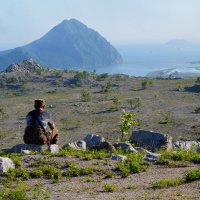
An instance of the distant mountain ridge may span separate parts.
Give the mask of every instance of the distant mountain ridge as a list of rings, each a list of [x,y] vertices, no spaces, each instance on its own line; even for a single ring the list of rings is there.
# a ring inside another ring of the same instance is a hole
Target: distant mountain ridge
[[[188,45],[191,43],[183,39],[173,39],[175,40],[171,40],[166,43],[168,45]]]
[[[102,66],[115,64],[119,64],[123,61],[121,56],[115,48],[103,37],[98,33],[75,19],[71,19],[69,20],[65,20],[53,28],[49,32],[39,39],[27,45],[13,49],[5,51],[0,51],[0,70],[4,70],[8,66],[13,63],[17,63],[27,59],[32,59],[39,63],[43,65],[52,67],[57,68],[78,67],[89,66]]]

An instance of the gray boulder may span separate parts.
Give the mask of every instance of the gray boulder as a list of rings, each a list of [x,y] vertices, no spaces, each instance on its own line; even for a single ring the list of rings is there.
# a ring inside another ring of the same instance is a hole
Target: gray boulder
[[[153,162],[158,161],[161,156],[161,154],[154,153],[147,151],[146,152],[146,153],[143,158],[145,160],[147,160]]]
[[[145,160],[147,160],[153,162],[158,161],[161,156],[161,154],[153,153],[143,148],[139,147],[135,147],[135,149],[139,152],[145,152],[145,154],[143,158]]]
[[[109,157],[113,160],[117,160],[124,161],[128,158],[126,156],[120,155],[112,155]]]
[[[22,152],[25,150],[37,151],[41,152],[46,148],[40,145],[28,144],[18,144],[16,145],[9,150],[9,152],[21,153]]]
[[[130,141],[133,141],[136,145],[137,146],[147,149],[151,150],[153,152],[161,148],[167,150],[172,149],[172,137],[166,134],[161,133],[157,132],[150,131],[144,130],[136,130],[138,131],[133,131],[131,137],[130,136]]]
[[[86,143],[87,148],[92,148],[100,146],[101,143],[105,141],[106,140],[102,137],[98,135],[90,134],[89,134],[83,139]]]
[[[104,149],[112,152],[112,151],[116,150],[114,146],[109,142],[107,141],[103,141],[105,142],[101,142],[99,147],[100,149]]]
[[[194,141],[177,141],[173,143],[173,149],[179,149],[188,150],[192,148],[195,148],[199,153],[200,151],[200,142]]]
[[[62,148],[71,147],[69,148],[78,149],[86,149],[86,142],[82,140],[72,143],[69,143],[63,146]]]
[[[9,158],[0,157],[0,172],[6,172],[10,169],[15,168],[15,166],[12,160]]]
[[[133,147],[129,142],[118,142],[120,143],[115,143],[114,146],[116,148],[121,148],[123,151],[136,152],[138,151],[134,148]]]

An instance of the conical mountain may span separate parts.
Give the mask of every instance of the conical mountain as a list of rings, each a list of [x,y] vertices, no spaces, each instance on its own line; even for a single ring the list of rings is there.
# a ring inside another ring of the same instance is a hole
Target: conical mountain
[[[70,20],[65,20],[53,28],[49,32],[39,39],[25,46],[16,48],[11,50],[0,52],[0,68],[5,68],[12,63],[20,62],[25,59],[29,59],[31,58],[41,64],[52,67],[57,68],[75,67],[92,66],[102,66],[121,63],[122,62],[122,58],[115,48],[103,37],[98,33],[77,20],[72,19]]]

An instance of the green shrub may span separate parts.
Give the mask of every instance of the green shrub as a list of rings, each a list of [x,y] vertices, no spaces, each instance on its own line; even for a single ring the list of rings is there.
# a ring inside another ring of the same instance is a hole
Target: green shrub
[[[75,162],[73,161],[68,161],[66,164],[67,169],[66,170],[64,173],[65,176],[70,177],[79,176],[80,175],[80,171],[77,166]]]
[[[7,179],[7,181],[14,181],[18,178],[22,180],[28,180],[29,178],[29,172],[25,169],[21,167],[19,168],[10,169],[8,172],[3,173],[3,174]]]
[[[99,74],[97,77],[97,81],[101,81],[106,79],[106,77],[107,79],[109,75],[107,74],[109,73],[102,73],[104,74]]]
[[[92,174],[94,173],[95,169],[93,167],[89,166],[84,167],[80,168],[77,167],[76,163],[72,161],[68,161],[66,167],[67,165],[67,169],[64,174],[65,175],[68,177],[81,176]]]
[[[25,191],[17,190],[9,190],[9,191],[5,193],[6,192],[0,192],[0,200],[30,200],[30,199],[27,195]]]
[[[131,98],[127,99],[127,103],[132,107],[130,108],[134,108],[134,109],[138,108],[142,106],[141,99],[142,98],[137,97],[135,98]]]
[[[187,182],[191,182],[196,180],[200,180],[200,168],[196,168],[194,169],[185,171],[185,181]]]
[[[86,175],[93,174],[95,170],[94,168],[90,166],[85,166],[87,167],[83,167],[79,169],[79,175],[82,176]]]
[[[157,123],[162,124],[170,124],[175,123],[175,120],[171,111],[160,111],[160,116],[161,120]]]
[[[112,85],[110,81],[109,80],[106,84],[101,87],[102,88],[102,92],[107,93],[111,91],[112,89]]]
[[[34,199],[41,200],[49,200],[50,198],[51,190],[49,189],[47,190],[43,188],[43,183],[37,183],[35,186],[35,187],[32,192],[33,196]]]
[[[54,182],[56,182],[60,180],[62,175],[61,171],[54,167],[55,166],[48,165],[44,165],[46,166],[40,166],[39,169],[40,170],[42,171],[43,175],[50,179]]]
[[[194,113],[200,113],[200,106],[199,106],[197,107],[196,107],[194,111],[196,112]]]
[[[183,184],[183,182],[184,182],[182,178],[165,178],[160,180],[154,181],[151,183],[153,188],[156,188],[154,189],[158,188],[158,189],[162,188],[173,187]]]
[[[147,162],[143,160],[143,153],[129,153],[131,154],[127,154],[127,160],[123,161],[118,161],[116,165],[116,171],[117,169],[120,173],[121,177],[125,178],[126,177],[130,174],[137,173],[143,171],[144,171],[148,168],[148,164]]]
[[[113,173],[115,172],[109,171],[107,172],[106,173],[105,179],[106,178],[113,178],[115,174]]]
[[[63,71],[59,70],[55,70],[55,76],[58,77],[62,77],[63,73]]]
[[[115,192],[116,190],[116,186],[114,184],[110,183],[106,183],[103,185],[103,189],[107,192]]]
[[[162,157],[157,161],[157,164],[164,165],[168,167],[185,167],[189,166],[190,163],[187,161],[176,161]]]
[[[121,101],[116,97],[115,96],[112,100],[113,104],[110,108],[112,110],[119,110],[119,105],[120,107]]]
[[[142,89],[146,89],[148,86],[152,86],[153,82],[152,80],[145,78],[144,81],[143,79],[141,83]]]
[[[76,81],[80,81],[82,79],[86,79],[89,75],[90,74],[86,71],[84,71],[80,72],[82,71],[77,71],[74,76],[74,78]]]
[[[57,79],[57,80],[54,81],[53,84],[58,87],[62,86],[61,85],[61,81]]]
[[[197,77],[196,82],[198,84],[200,84],[200,77]]]
[[[43,176],[43,171],[39,169],[33,169],[30,173],[30,177],[33,178],[39,178]]]
[[[91,93],[86,90],[81,90],[81,101],[87,102],[91,101]]]
[[[182,164],[187,164],[187,162],[200,163],[200,155],[197,151],[196,149],[192,148],[191,149],[186,151],[186,150],[181,149],[175,150],[177,151],[173,150],[165,151],[161,152],[161,156],[158,162],[159,164],[168,165],[171,163],[173,166],[173,164],[176,165],[175,162],[180,161],[182,161]]]

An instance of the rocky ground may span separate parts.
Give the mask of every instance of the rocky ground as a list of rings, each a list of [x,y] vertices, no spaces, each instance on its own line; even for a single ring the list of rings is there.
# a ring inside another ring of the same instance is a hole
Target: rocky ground
[[[74,156],[68,156],[64,157],[50,157],[51,164],[60,163],[64,166],[66,162],[72,161],[76,163],[79,168],[87,166],[92,166],[95,168],[101,169],[103,173],[94,174],[74,177],[62,177],[58,182],[54,182],[50,179],[42,178],[33,178],[23,181],[26,186],[32,188],[40,187],[38,198],[31,198],[32,194],[32,190],[28,190],[27,193],[31,199],[50,199],[54,200],[77,199],[117,199],[119,200],[124,199],[130,200],[134,199],[138,200],[145,199],[179,200],[186,199],[200,199],[199,185],[200,181],[196,181],[189,183],[184,183],[179,186],[175,186],[158,189],[153,188],[152,182],[165,179],[183,178],[186,170],[191,170],[198,167],[198,165],[190,164],[186,167],[168,167],[151,163],[148,169],[143,172],[132,174],[125,178],[122,178],[116,171],[114,177],[106,177],[106,172],[114,170],[117,161],[96,159],[88,160]],[[32,162],[33,163],[40,158],[48,160],[49,156],[33,155],[27,155],[22,157],[23,165],[30,170]],[[111,189],[109,190],[105,185],[109,185]]]

